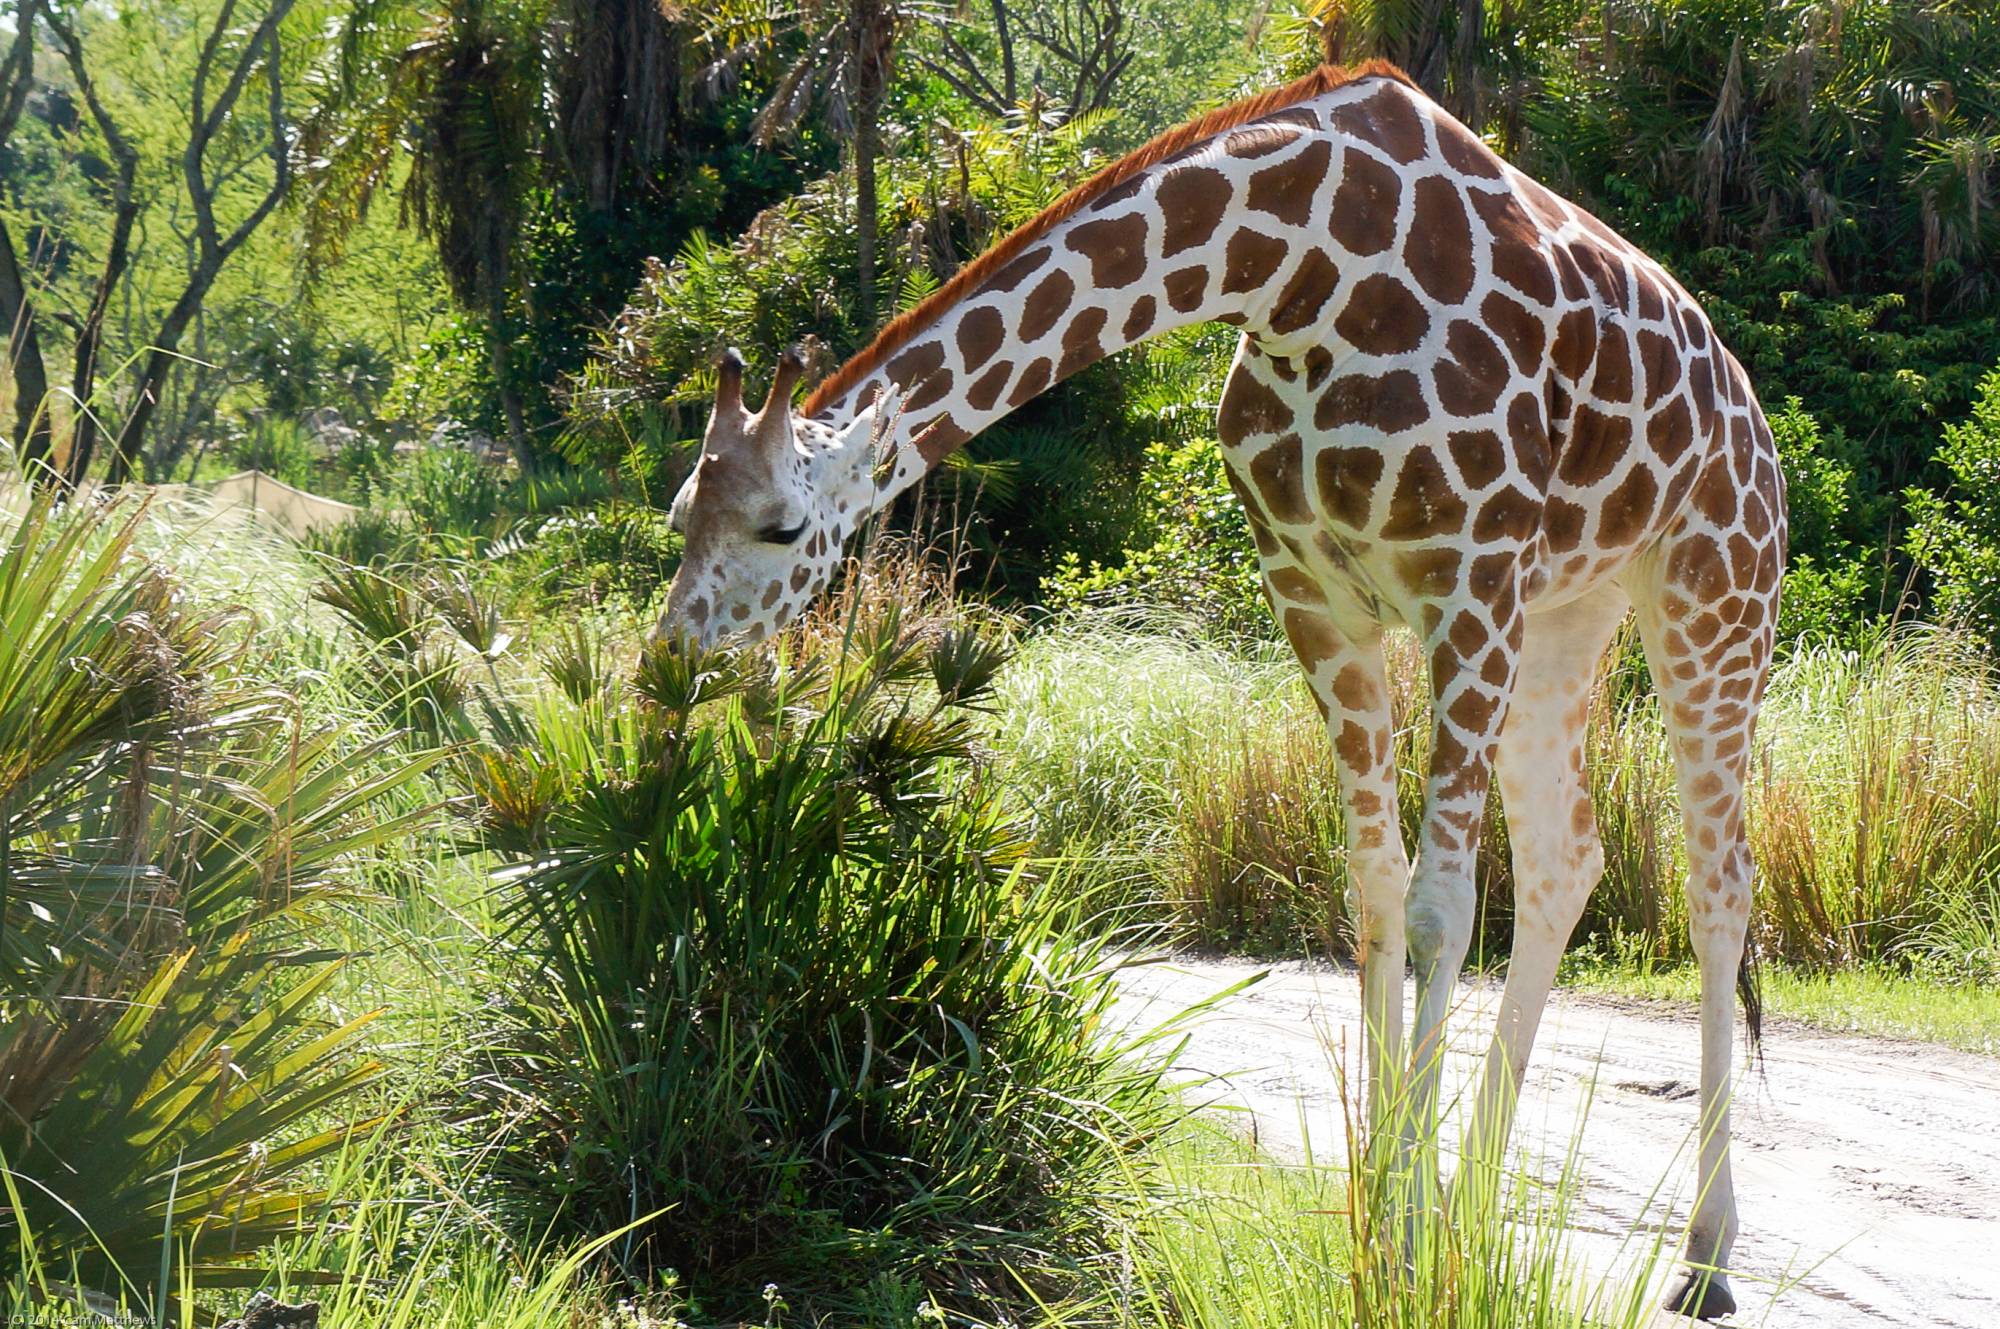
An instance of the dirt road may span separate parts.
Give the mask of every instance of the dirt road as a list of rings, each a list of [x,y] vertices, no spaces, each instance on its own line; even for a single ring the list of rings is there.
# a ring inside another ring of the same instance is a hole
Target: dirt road
[[[1738,1324],[1821,1329],[1890,1325],[1970,1329],[2000,1328],[2000,1061],[1929,1046],[1840,1036],[1783,1025],[1767,1031],[1763,1071],[1738,1076],[1735,1173],[1744,1232],[1736,1247]],[[1692,1013],[1560,995],[1545,1020],[1522,1098],[1517,1143],[1559,1162],[1588,1099],[1582,1152],[1579,1251],[1596,1271],[1630,1266],[1635,1228],[1681,1231],[1693,1185],[1691,1156],[1699,1039]],[[1149,1024],[1266,968],[1269,976],[1197,1019],[1181,1064],[1192,1072],[1220,1076],[1203,1094],[1250,1110],[1262,1143],[1281,1156],[1300,1153],[1308,1139],[1321,1158],[1338,1158],[1342,1135],[1331,1048],[1347,1046],[1350,1066],[1359,1061],[1359,991],[1354,972],[1334,966],[1179,959],[1127,970],[1122,1008]],[[1464,992],[1453,1022],[1444,1093],[1470,1097],[1499,994],[1497,986],[1478,985]]]

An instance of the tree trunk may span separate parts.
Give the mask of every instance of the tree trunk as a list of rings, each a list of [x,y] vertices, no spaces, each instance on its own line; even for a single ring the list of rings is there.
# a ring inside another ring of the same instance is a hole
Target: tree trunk
[[[48,413],[48,388],[45,364],[39,344],[34,313],[22,276],[10,232],[0,217],[0,321],[6,325],[8,359],[16,389],[16,419],[13,438],[24,462],[49,462],[54,439]]]
[[[132,409],[116,436],[107,467],[105,483],[110,488],[129,482],[133,466],[158,405],[168,376],[178,361],[178,346],[220,269],[220,262],[200,264],[181,295],[161,323],[145,363]],[[71,458],[71,479],[79,479],[89,459]]]
[[[872,327],[876,318],[876,252],[879,215],[876,174],[876,160],[879,149],[879,132],[873,119],[874,111],[862,111],[863,119],[857,124],[854,145],[856,182],[857,258],[862,316],[864,323]]]
[[[506,424],[509,445],[524,473],[532,469],[535,460],[528,433],[525,408],[514,378],[505,327],[505,277],[501,276],[493,280],[489,297],[485,333],[490,365]]]
[[[77,335],[71,386],[79,405],[72,428],[70,455],[65,477],[71,486],[81,482],[90,462],[98,431],[98,405],[94,400],[96,380],[106,318],[113,295],[129,262],[129,240],[139,208],[131,190],[134,163],[122,163],[116,194],[116,210],[105,262],[91,305]]]
[[[1478,58],[1484,34],[1484,0],[1460,0],[1450,64],[1451,72],[1447,109],[1476,133],[1480,131],[1482,91],[1478,83]]]
[[[849,21],[856,71],[853,148],[856,177],[857,266],[861,289],[861,312],[865,323],[873,325],[876,318],[876,250],[878,241],[879,207],[876,173],[881,141],[879,123],[884,105],[894,38],[895,17],[885,0],[855,0]]]
[[[1001,56],[1003,80],[1001,88],[1007,105],[1001,109],[1004,114],[1018,103],[1018,86],[1016,62],[1007,0],[991,0],[997,42]]]

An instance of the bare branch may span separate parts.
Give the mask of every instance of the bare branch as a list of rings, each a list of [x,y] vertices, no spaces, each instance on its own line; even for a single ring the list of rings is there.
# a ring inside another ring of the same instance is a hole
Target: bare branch
[[[206,38],[196,66],[190,103],[192,128],[182,159],[184,177],[196,219],[196,230],[205,261],[226,257],[264,218],[277,201],[267,195],[248,227],[239,226],[227,242],[220,238],[213,211],[215,188],[207,179],[206,153],[212,140],[233,113],[244,88],[263,54],[268,69],[274,119],[269,129],[279,181],[290,184],[289,141],[283,125],[278,30],[296,0],[276,0],[235,58],[224,86],[212,103],[204,105],[210,78],[214,75],[237,0],[226,0]]]

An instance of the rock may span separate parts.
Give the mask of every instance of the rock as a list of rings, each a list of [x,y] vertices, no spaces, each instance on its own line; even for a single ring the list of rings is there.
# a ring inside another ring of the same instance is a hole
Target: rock
[[[362,432],[347,424],[339,411],[334,407],[321,406],[308,411],[301,419],[301,426],[314,441],[329,452],[334,452],[363,439]]]
[[[320,1304],[316,1301],[293,1305],[280,1302],[266,1292],[259,1292],[251,1298],[240,1318],[225,1323],[221,1329],[319,1329]]]

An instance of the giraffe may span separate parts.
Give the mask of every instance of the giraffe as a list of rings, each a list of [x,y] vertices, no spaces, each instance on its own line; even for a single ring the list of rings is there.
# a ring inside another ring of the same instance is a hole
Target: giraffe
[[[673,504],[686,549],[660,628],[701,642],[757,639],[779,628],[823,586],[857,527],[981,429],[1091,362],[1174,327],[1219,320],[1242,330],[1217,423],[1231,482],[1250,519],[1266,595],[1330,730],[1348,844],[1373,1101],[1407,1057],[1410,1092],[1433,1121],[1443,1020],[1474,926],[1473,866],[1484,803],[1496,777],[1509,827],[1518,899],[1514,948],[1473,1120],[1482,1137],[1503,1139],[1559,957],[1604,866],[1582,756],[1594,672],[1618,624],[1634,613],[1673,745],[1687,846],[1690,928],[1702,978],[1698,1192],[1670,1309],[1705,1319],[1734,1309],[1726,1269],[1738,1227],[1728,1150],[1736,984],[1745,948],[1753,872],[1743,824],[1746,769],[1773,642],[1787,523],[1774,440],[1742,370],[1693,299],[1662,268],[1587,212],[1517,171],[1387,64],[1316,73],[1180,126],[1109,166],[967,266],[792,407],[801,361],[788,353],[761,408],[743,404],[741,356],[728,352],[698,462]],[[1415,632],[1428,662],[1433,740],[1414,855],[1400,833],[1383,631],[1400,624]],[[1403,1041],[1405,963],[1416,975],[1410,1039]]]

